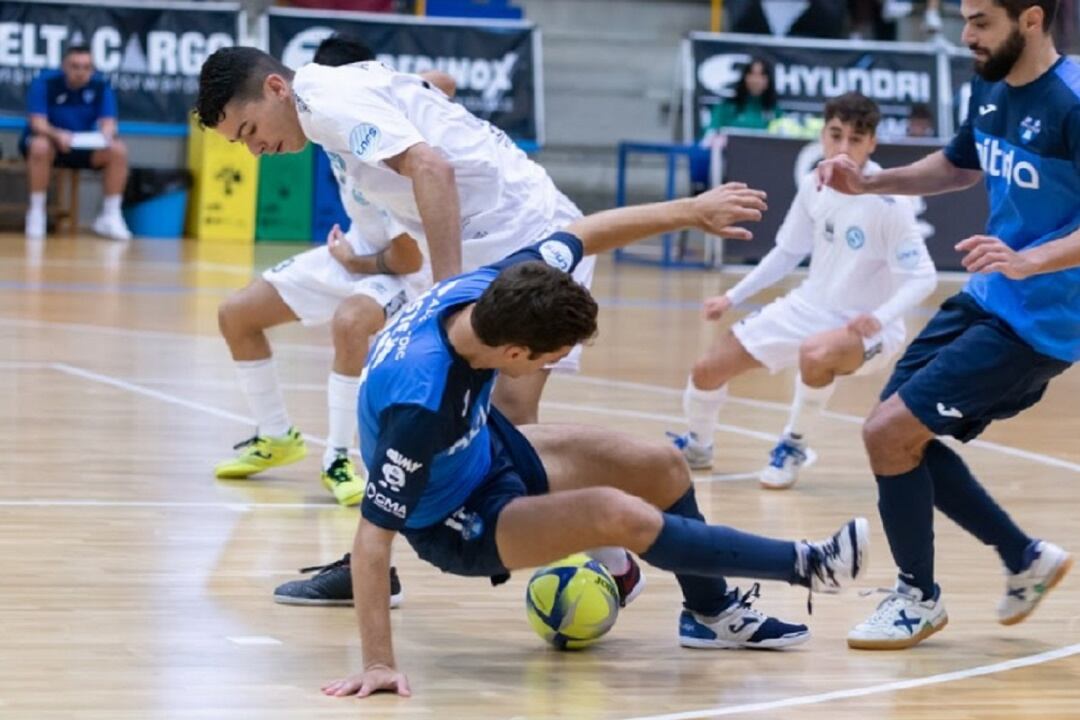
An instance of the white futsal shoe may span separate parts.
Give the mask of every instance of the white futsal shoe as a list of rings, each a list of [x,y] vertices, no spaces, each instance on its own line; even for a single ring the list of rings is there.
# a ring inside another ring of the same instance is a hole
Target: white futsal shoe
[[[805,442],[799,434],[785,433],[771,452],[769,464],[759,473],[759,481],[762,487],[769,489],[786,489],[792,487],[798,479],[799,469],[809,460]]]
[[[677,449],[681,451],[691,470],[707,470],[713,467],[714,448],[713,444],[703,445],[694,434],[679,435],[669,432],[667,434]]]
[[[948,617],[940,596],[940,589],[935,587],[935,598],[924,599],[920,590],[898,580],[895,588],[877,590],[886,595],[871,616],[850,631],[847,638],[848,646],[856,649],[879,650],[899,650],[914,646],[944,628],[948,622]]]
[[[1054,544],[1043,541],[1035,541],[1025,554],[1030,554],[1030,561],[1024,569],[1017,573],[1010,573],[1006,568],[1006,591],[999,603],[997,611],[999,622],[1004,625],[1012,625],[1023,621],[1031,614],[1048,592],[1060,582],[1072,567],[1073,559],[1069,553]]]

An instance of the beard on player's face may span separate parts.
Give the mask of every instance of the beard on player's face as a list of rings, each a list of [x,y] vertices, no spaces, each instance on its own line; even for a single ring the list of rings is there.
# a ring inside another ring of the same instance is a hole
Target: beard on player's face
[[[1014,24],[1008,37],[996,48],[992,50],[975,45],[969,47],[975,55],[975,72],[983,79],[990,82],[997,82],[1002,80],[1007,76],[1021,56],[1026,46],[1026,40],[1019,30],[1018,24]]]

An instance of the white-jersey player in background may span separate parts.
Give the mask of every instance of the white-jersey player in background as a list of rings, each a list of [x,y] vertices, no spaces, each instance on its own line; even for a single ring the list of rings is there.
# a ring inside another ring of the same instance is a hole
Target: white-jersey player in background
[[[733,326],[693,367],[683,399],[689,432],[674,439],[693,469],[711,468],[717,416],[727,396],[727,382],[748,370],[764,367],[772,373],[794,366],[799,370],[788,422],[759,479],[765,488],[788,488],[796,482],[798,469],[807,459],[805,415],[822,409],[833,391],[836,376],[870,372],[884,367],[905,344],[904,314],[927,297],[936,287],[936,274],[908,199],[870,195],[851,197],[818,186],[814,174],[804,177],[776,238],[776,247],[736,286],[723,295],[705,300],[704,314],[710,321],[791,273],[809,254],[812,258],[807,279],[794,290]],[[826,159],[845,153],[870,172],[881,169],[868,159],[877,145],[875,131],[881,114],[874,102],[857,93],[848,93],[828,102],[821,139]]]

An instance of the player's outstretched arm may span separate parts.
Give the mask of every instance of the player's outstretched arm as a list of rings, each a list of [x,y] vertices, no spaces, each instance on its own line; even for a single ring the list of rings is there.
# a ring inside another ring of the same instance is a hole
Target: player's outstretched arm
[[[935,195],[965,189],[977,183],[982,177],[981,171],[962,168],[952,164],[941,150],[908,165],[888,169],[872,175],[863,175],[862,170],[851,158],[843,154],[821,162],[816,169],[819,187],[830,187],[842,193],[855,195],[862,194]]]
[[[390,691],[403,696],[412,695],[406,676],[396,669],[392,644],[389,601],[390,595],[389,576],[391,544],[396,533],[379,527],[362,517],[357,530],[350,560],[355,603],[362,644],[363,671],[327,684],[322,689],[325,694],[335,696],[357,695],[362,698],[378,691]]]
[[[631,244],[639,240],[659,234],[689,228],[695,228],[730,239],[749,240],[753,234],[745,228],[735,227],[738,223],[759,221],[767,208],[765,192],[747,187],[744,183],[727,183],[695,197],[608,210],[589,215],[572,223],[565,229],[582,240],[585,254],[596,254]]]

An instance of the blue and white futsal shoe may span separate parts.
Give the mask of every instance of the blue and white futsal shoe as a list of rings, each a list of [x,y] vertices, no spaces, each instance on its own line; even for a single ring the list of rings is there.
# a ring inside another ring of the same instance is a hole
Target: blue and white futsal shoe
[[[799,469],[808,462],[809,456],[805,442],[799,434],[785,433],[770,454],[770,460],[768,464],[759,474],[759,480],[762,487],[769,489],[786,489],[791,487],[797,482]]]
[[[696,435],[689,433],[682,435],[668,432],[667,436],[671,439],[676,448],[680,450],[692,470],[707,470],[713,467],[714,448],[712,444],[706,445],[700,442]]]
[[[1060,582],[1072,567],[1073,559],[1069,553],[1054,544],[1043,541],[1034,541],[1025,552],[1026,565],[1019,573],[1010,573],[1006,568],[1006,593],[998,604],[998,618],[1000,623],[1006,625],[1016,624],[1027,618],[1050,590]]]
[[[752,602],[760,596],[760,585],[756,582],[748,592],[740,596],[738,587],[729,593],[732,603],[717,617],[708,617],[686,610],[681,613],[679,624],[680,643],[683,647],[705,649],[737,649],[741,648],[778,649],[801,644],[810,638],[810,632],[806,625],[789,623],[766,615],[752,607]]]

